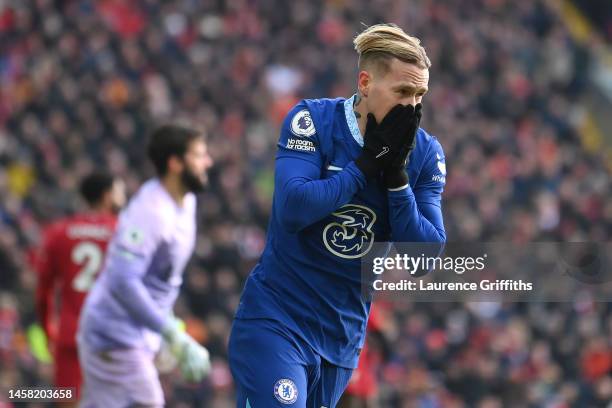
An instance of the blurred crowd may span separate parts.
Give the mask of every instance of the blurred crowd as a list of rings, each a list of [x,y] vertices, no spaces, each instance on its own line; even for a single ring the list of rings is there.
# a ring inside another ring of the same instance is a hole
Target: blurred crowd
[[[608,43],[612,43],[612,8],[607,0],[573,0],[573,3],[580,8],[581,11],[585,13],[595,26],[601,33],[603,37]]]
[[[437,136],[445,150],[448,174],[443,204],[448,241],[609,241],[612,234],[612,180],[601,154],[583,149],[578,130],[586,113],[580,103],[589,91],[590,50],[574,43],[546,0],[429,0],[401,1],[377,0],[212,1],[190,0],[25,0],[0,3],[0,388],[48,383],[51,369],[32,353],[33,294],[36,278],[30,264],[44,224],[81,208],[75,192],[78,180],[93,168],[106,167],[124,179],[132,193],[152,172],[143,147],[152,128],[169,120],[189,123],[207,129],[209,148],[216,162],[208,191],[200,197],[198,244],[175,313],[184,317],[191,332],[212,351],[214,367],[210,379],[198,387],[184,384],[171,375],[163,376],[167,399],[172,406],[230,407],[233,403],[232,382],[226,359],[227,338],[243,282],[263,249],[273,187],[274,158],[279,128],[285,113],[301,98],[349,96],[355,92],[357,59],[351,40],[365,25],[392,21],[421,39],[432,61],[430,91],[424,101],[423,128]],[[375,407],[601,407],[612,399],[612,317],[609,304],[593,302],[587,295],[563,304],[435,303],[378,304],[382,317],[371,345],[379,387]]]

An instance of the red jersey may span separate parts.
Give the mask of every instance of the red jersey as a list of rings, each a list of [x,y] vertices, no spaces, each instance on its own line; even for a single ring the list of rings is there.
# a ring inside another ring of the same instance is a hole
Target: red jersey
[[[37,313],[45,331],[58,346],[76,346],[76,333],[80,311],[86,295],[102,267],[107,246],[114,232],[118,218],[113,214],[85,213],[59,220],[45,230],[43,243],[37,261],[37,268],[39,276],[36,294]],[[57,339],[51,329],[51,322],[55,313],[55,302],[56,290],[59,290],[59,308],[58,312],[60,316]]]

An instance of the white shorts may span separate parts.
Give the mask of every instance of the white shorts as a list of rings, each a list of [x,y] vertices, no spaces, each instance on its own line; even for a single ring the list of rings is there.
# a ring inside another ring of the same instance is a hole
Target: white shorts
[[[97,352],[89,350],[87,346],[79,341],[79,359],[83,375],[83,385],[81,399],[79,406],[83,408],[104,408],[111,407],[124,408],[136,406],[140,407],[155,408],[164,406],[164,398],[162,389],[154,362],[154,352],[140,349],[126,349]]]

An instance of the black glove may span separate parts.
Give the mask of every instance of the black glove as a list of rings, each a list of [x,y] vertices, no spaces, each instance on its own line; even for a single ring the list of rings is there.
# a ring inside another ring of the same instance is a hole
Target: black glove
[[[361,155],[355,160],[356,165],[364,174],[368,178],[373,178],[379,175],[384,167],[386,156],[390,154],[391,152],[390,146],[380,137],[376,131],[378,126],[373,114],[368,114],[363,146]]]
[[[384,169],[392,163],[396,162],[397,155],[400,154],[405,143],[407,135],[416,132],[411,129],[414,127],[414,108],[410,105],[405,106],[398,104],[389,111],[380,124],[377,123],[373,113],[368,113],[362,153],[356,160],[356,164],[365,175],[369,178],[375,177]]]
[[[404,128],[403,141],[393,159],[384,166],[384,182],[386,187],[391,189],[404,186],[409,183],[408,175],[406,171],[410,154],[416,145],[416,134],[419,127],[422,114],[421,112],[422,104],[417,104],[415,108],[408,104],[404,112],[406,115],[406,127]]]

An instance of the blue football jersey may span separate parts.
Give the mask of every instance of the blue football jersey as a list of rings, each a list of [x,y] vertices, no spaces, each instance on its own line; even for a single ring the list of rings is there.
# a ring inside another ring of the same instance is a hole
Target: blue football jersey
[[[274,197],[265,250],[246,283],[236,317],[240,319],[266,318],[277,321],[303,339],[325,360],[342,367],[355,368],[364,340],[370,304],[361,297],[361,258],[370,251],[374,242],[442,242],[446,240],[441,211],[441,199],[446,173],[444,153],[437,139],[419,128],[415,148],[411,154],[408,168],[410,185],[391,191],[385,188],[381,179],[368,181],[353,162],[362,151],[363,142],[353,110],[353,98],[303,100],[290,111],[282,126],[276,159]]]

